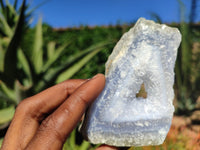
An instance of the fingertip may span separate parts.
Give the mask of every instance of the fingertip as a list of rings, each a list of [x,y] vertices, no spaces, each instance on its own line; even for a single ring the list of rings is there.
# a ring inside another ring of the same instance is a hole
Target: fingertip
[[[105,76],[102,74],[98,74],[96,75],[90,80],[89,80],[88,84],[89,82],[88,86],[89,85],[91,89],[91,91],[96,91],[93,93],[98,93],[98,96],[103,89],[105,85]]]
[[[104,89],[105,83],[106,80],[104,75],[99,73],[100,74],[95,75],[90,81],[94,81],[95,79],[95,84],[97,85],[99,86],[97,87],[102,86]]]

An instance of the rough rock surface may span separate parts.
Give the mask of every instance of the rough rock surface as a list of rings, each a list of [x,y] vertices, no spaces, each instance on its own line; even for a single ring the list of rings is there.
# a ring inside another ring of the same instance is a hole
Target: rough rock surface
[[[115,47],[106,64],[106,83],[105,88],[89,109],[87,113],[86,117],[82,126],[82,132],[85,138],[94,144],[101,143],[118,146],[133,146],[156,145],[162,144],[169,130],[174,110],[172,102],[174,95],[173,89],[174,79],[174,69],[177,52],[181,39],[181,35],[178,29],[169,27],[165,25],[156,24],[155,22],[140,18],[135,25],[135,26],[125,33]],[[147,98],[137,97],[136,96],[142,84],[144,84],[147,94]]]

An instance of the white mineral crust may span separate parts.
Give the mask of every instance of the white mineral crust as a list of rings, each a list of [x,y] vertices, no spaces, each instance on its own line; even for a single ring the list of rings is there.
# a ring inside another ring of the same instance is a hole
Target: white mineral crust
[[[82,126],[82,132],[85,138],[94,144],[101,143],[118,146],[135,146],[158,145],[163,143],[171,125],[174,109],[172,102],[174,97],[173,87],[174,79],[174,69],[177,52],[181,39],[181,35],[178,29],[158,24],[140,17],[135,26],[125,33],[115,47],[106,64],[106,83],[105,88],[89,109],[87,113],[86,117]],[[136,97],[137,94],[143,82],[147,93],[147,98]]]

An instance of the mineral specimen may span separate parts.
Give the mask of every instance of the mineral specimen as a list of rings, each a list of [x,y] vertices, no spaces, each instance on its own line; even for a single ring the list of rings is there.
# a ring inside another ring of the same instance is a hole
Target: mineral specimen
[[[109,145],[122,146],[134,146],[157,145],[162,144],[169,130],[174,110],[172,102],[174,97],[173,87],[174,79],[174,69],[177,52],[181,39],[181,35],[178,29],[169,27],[165,25],[156,24],[155,22],[140,18],[135,25],[135,26],[125,33],[115,47],[106,64],[106,83],[105,88],[89,109],[81,129],[83,134],[86,139],[95,144],[100,143],[104,143]],[[137,97],[136,96],[142,84],[144,84],[147,94],[147,98]]]

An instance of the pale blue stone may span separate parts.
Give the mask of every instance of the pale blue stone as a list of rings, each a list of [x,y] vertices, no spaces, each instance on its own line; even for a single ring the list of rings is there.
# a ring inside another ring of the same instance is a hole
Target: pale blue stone
[[[172,104],[174,96],[173,86],[174,82],[174,69],[177,52],[181,39],[181,35],[178,29],[158,24],[140,17],[135,26],[125,33],[115,47],[106,64],[106,83],[105,88],[89,109],[82,127],[82,132],[85,138],[94,144],[103,143],[118,146],[135,146],[158,145],[163,143],[169,130],[174,110],[173,104]],[[140,90],[141,84],[144,84],[147,94],[147,98],[136,97],[136,93]]]

